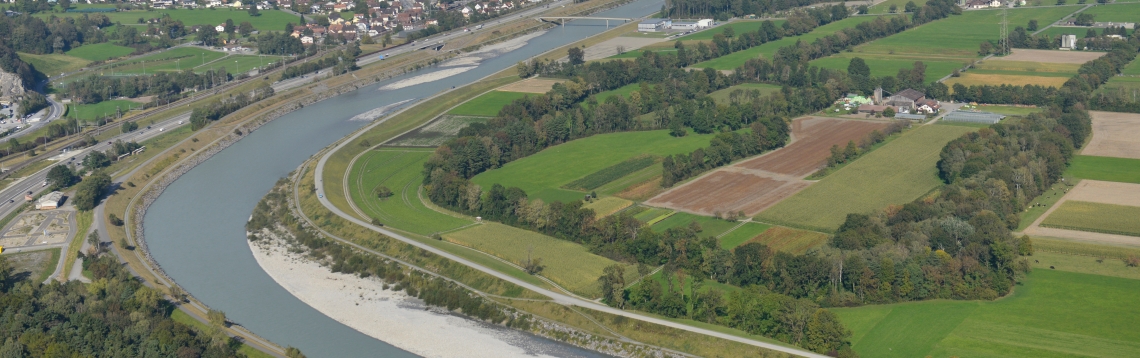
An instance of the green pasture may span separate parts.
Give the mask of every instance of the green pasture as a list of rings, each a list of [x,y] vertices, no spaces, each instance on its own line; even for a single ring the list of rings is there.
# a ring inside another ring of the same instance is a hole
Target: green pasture
[[[676,39],[682,41],[689,41],[712,40],[716,34],[722,34],[728,28],[732,28],[737,36],[746,32],[755,32],[761,28],[765,20],[739,20],[733,22],[690,34]],[[785,20],[770,20],[777,28],[781,28]]]
[[[620,263],[610,259],[591,253],[584,246],[565,240],[561,240],[535,232],[492,222],[487,222],[470,228],[441,235],[445,240],[476,249],[519,265],[523,266],[527,259],[541,259],[541,264],[545,267],[539,274],[550,279],[559,285],[571,291],[591,298],[599,295],[598,279],[606,267]],[[637,278],[637,269],[630,265],[622,264],[625,268],[627,283]]]
[[[696,68],[712,68],[718,70],[731,70],[737,68],[750,59],[761,57],[771,59],[779,48],[792,45],[801,40],[805,42],[810,43],[817,39],[837,32],[846,28],[853,27],[860,23],[874,20],[877,17],[865,16],[848,18],[819,27],[808,33],[798,36],[785,38],[723,56],[693,65]]]
[[[960,15],[955,15],[948,18],[931,22],[910,30],[857,47],[854,51],[858,53],[870,53],[900,55],[920,55],[933,61],[939,59],[956,60],[977,58],[980,43],[989,40],[997,40],[999,37],[1003,11],[965,11]],[[1050,24],[1079,9],[1079,6],[1058,6],[1060,7],[1018,8],[1006,10],[1009,24],[1027,24],[1029,20],[1036,19],[1042,25]]]
[[[1132,329],[1140,314],[1133,304],[1136,292],[1140,292],[1140,280],[1069,272],[1038,268],[1028,275],[1023,284],[1015,287],[1013,295],[994,301],[954,301],[942,300],[832,309],[853,333],[852,341],[855,352],[868,357],[1074,357],[1121,357],[1134,355],[1140,348],[1140,330]]]
[[[526,97],[528,93],[499,91],[495,90],[486,93],[470,100],[456,107],[447,113],[453,115],[463,115],[495,117],[503,107],[513,102],[514,100]]]
[[[1046,218],[1041,225],[1048,227],[1122,235],[1140,236],[1140,207],[1068,200],[1063,203]]]
[[[1129,3],[1127,4],[1109,4],[1093,6],[1081,13],[1093,15],[1096,22],[1137,22],[1140,17],[1140,3]]]
[[[1066,175],[1078,178],[1140,184],[1140,159],[1077,155],[1070,162]]]
[[[639,90],[641,84],[635,83],[623,86],[616,89],[600,92],[594,95],[594,97],[599,104],[604,103],[609,97],[616,96],[628,97],[632,92]],[[584,107],[588,101],[584,101],[582,104]]]
[[[969,60],[947,60],[916,58],[910,58],[869,54],[842,53],[812,61],[811,64],[822,68],[845,71],[853,57],[862,57],[871,70],[871,75],[875,77],[894,76],[898,74],[899,69],[912,69],[916,61],[922,61],[926,68],[924,83],[929,83],[951,74],[956,69],[963,68]]]
[[[91,61],[103,61],[114,58],[117,58],[129,55],[135,51],[133,48],[117,45],[110,43],[99,43],[97,44],[91,44],[80,46],[66,52],[67,55],[84,59]]]
[[[634,216],[636,219],[644,223],[646,223],[661,217],[668,215],[677,215],[674,211],[668,209],[658,208],[647,208],[647,209],[636,214]]]
[[[621,54],[615,55],[607,58],[614,59],[634,59],[642,56],[647,50],[642,50],[638,50],[628,51]],[[670,48],[668,49],[649,50],[651,52],[664,53],[675,54],[678,50]]]
[[[711,94],[708,95],[718,102],[723,104],[730,103],[730,96],[732,92],[738,89],[743,90],[746,94],[754,90],[759,91],[763,97],[773,93],[778,92],[782,89],[781,86],[761,83],[744,83],[709,93]]]
[[[218,65],[215,61],[226,56],[224,52],[213,51],[195,47],[179,47],[121,62],[112,64],[99,70],[103,74],[137,74],[163,72],[173,72],[190,69],[211,67]],[[230,71],[232,74],[233,64],[230,60]]]
[[[874,5],[869,8],[869,14],[890,14],[890,6],[895,4],[897,13],[903,13],[905,10],[905,6],[908,2],[913,1],[917,6],[921,7],[926,4],[927,0],[888,0]]]
[[[1066,254],[1039,250],[1035,250],[1031,263],[1032,269],[1048,270],[1051,265],[1057,270],[1062,271],[1099,275],[1140,280],[1140,269],[1127,266],[1123,260],[1113,257],[1102,257]],[[1138,251],[1136,250],[1123,250],[1119,247],[1096,245],[1105,249],[1121,251]],[[1034,239],[1034,245],[1037,246],[1037,239]]]
[[[1030,114],[1044,111],[1044,108],[1036,107],[1021,107],[997,105],[981,105],[976,108],[981,111],[990,112],[1012,116],[1026,116]]]
[[[100,116],[113,115],[119,110],[125,115],[131,108],[142,106],[141,103],[125,100],[110,100],[92,104],[87,104],[71,105],[69,112],[69,117],[90,121],[95,119]]]
[[[32,66],[37,70],[47,76],[57,76],[64,73],[76,71],[88,65],[91,62],[82,58],[60,54],[53,54],[39,55],[19,52],[18,55],[20,59]]]
[[[812,249],[821,246],[831,238],[831,235],[813,231],[796,229],[780,226],[774,226],[745,242],[753,242],[762,244],[776,251],[780,251],[798,255],[803,254]]]
[[[497,183],[507,187],[520,187],[532,198],[540,198],[546,201],[561,201],[566,202],[581,199],[585,193],[559,188],[568,183],[602,169],[642,154],[662,156],[689,152],[708,145],[713,136],[692,134],[678,138],[670,136],[667,130],[656,130],[603,134],[573,141],[545,149],[538,153],[509,163],[498,169],[490,170],[476,176],[471,180],[486,189]]]
[[[224,23],[227,19],[231,19],[235,25],[248,21],[256,29],[262,31],[274,31],[283,32],[287,23],[299,23],[299,17],[277,10],[259,10],[259,16],[253,17],[248,14],[247,10],[226,8],[224,9],[175,9],[144,11],[138,10],[101,13],[109,18],[112,23],[120,22],[124,25],[131,25],[146,26],[138,23],[139,18],[147,19],[158,18],[168,15],[174,20],[181,20],[186,27],[197,25],[218,25]],[[51,16],[62,17],[82,17],[84,13],[70,12],[72,13],[42,13],[34,15],[45,19]]]
[[[423,179],[422,170],[423,164],[432,153],[433,149],[419,149],[402,148],[398,149],[378,149],[363,155],[356,161],[349,175],[349,188],[354,204],[368,216],[376,219],[387,226],[426,236],[439,232],[450,230],[472,223],[470,220],[453,216],[435,211],[425,205],[419,195],[419,189]],[[379,198],[376,190],[381,186],[387,187],[394,195],[383,199]]]
[[[595,190],[598,194],[603,196],[614,195],[623,191],[631,186],[651,180],[662,175],[662,163],[657,163],[651,166],[634,172],[612,181],[599,187]]]
[[[633,202],[622,198],[610,196],[605,198],[597,199],[583,206],[585,208],[594,210],[597,217],[599,218],[604,217],[631,206]]]
[[[226,72],[231,74],[248,72],[256,68],[269,65],[282,59],[284,57],[276,56],[242,55],[230,55],[212,63],[207,63],[206,65],[194,67],[194,72],[199,73],[224,68]]]
[[[1136,61],[1134,60],[1127,65],[1122,71],[1122,75],[1140,76],[1140,61]]]
[[[1058,182],[1036,198],[1031,199],[1028,203],[1031,206],[1025,211],[1020,214],[1020,221],[1019,226],[1016,231],[1020,232],[1024,230],[1048,210],[1067,193],[1067,190],[1078,184],[1081,179],[1067,178],[1065,182]]]
[[[1084,27],[1069,27],[1053,26],[1045,29],[1036,35],[1039,36],[1043,36],[1047,35],[1055,39],[1059,36],[1069,34],[1076,35],[1078,39],[1086,36],[1088,28]],[[1044,26],[1044,24],[1039,24],[1039,26]],[[1026,25],[1018,25],[1022,27]]]
[[[697,215],[684,212],[677,212],[677,213],[650,226],[654,231],[663,232],[671,228],[682,227],[687,227],[694,222],[698,224],[702,229],[697,236],[704,237],[711,236],[716,237],[726,232],[739,225],[740,222],[713,218],[713,217]]]
[[[892,204],[901,204],[914,200],[942,184],[937,175],[936,165],[942,147],[948,142],[976,129],[968,127],[931,125],[906,132],[898,138],[879,149],[866,154],[791,197],[760,213],[756,218],[760,221],[830,232],[838,227],[849,213],[866,213],[881,209]]]
[[[719,238],[720,246],[730,250],[760,235],[772,227],[769,225],[753,222],[749,222],[735,229],[722,234]]]
[[[1098,91],[1102,92],[1119,91],[1126,96],[1133,96],[1140,92],[1140,76],[1132,75],[1137,77],[1115,76],[1109,79],[1110,80],[1099,88]]]

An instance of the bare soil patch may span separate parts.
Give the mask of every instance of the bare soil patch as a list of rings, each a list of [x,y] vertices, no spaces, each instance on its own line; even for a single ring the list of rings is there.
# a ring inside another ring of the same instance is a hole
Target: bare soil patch
[[[1140,114],[1109,112],[1089,111],[1092,116],[1093,135],[1091,140],[1081,153],[1085,155],[1116,157],[1140,159]]]
[[[1063,199],[1070,200],[1140,207],[1140,184],[1124,183],[1093,180],[1082,180]]]
[[[798,192],[812,183],[802,179],[815,171],[825,162],[833,145],[845,146],[848,141],[861,139],[874,130],[884,128],[887,124],[883,122],[860,121],[818,117],[804,117],[794,120],[792,126],[792,143],[781,149],[714,171],[695,180],[669,190],[645,203],[651,205],[705,215],[742,212],[751,216]]]
[[[1082,64],[1096,59],[1106,54],[1105,52],[1071,51],[1047,50],[1025,49],[1013,49],[1010,55],[1002,57],[993,57],[989,61],[1027,61],[1032,62],[1055,63]]]
[[[499,91],[531,93],[536,93],[543,94],[549,92],[552,88],[554,84],[560,83],[566,81],[561,79],[532,78],[530,79],[512,83],[499,88]]]
[[[820,168],[830,155],[830,149],[833,145],[844,146],[850,141],[858,142],[872,132],[886,127],[888,123],[853,120],[843,120],[820,117],[805,117],[794,121],[792,127],[793,142],[785,147],[765,155],[735,165],[744,168],[762,170],[774,173],[795,176],[805,176]]]

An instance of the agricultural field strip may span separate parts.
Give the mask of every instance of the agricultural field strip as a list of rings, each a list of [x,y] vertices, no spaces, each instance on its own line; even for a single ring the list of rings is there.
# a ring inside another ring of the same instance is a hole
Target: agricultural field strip
[[[1113,112],[1091,111],[1093,131],[1091,140],[1081,153],[1086,155],[1140,159],[1140,114],[1117,113]]]
[[[1093,195],[1079,194],[1077,195],[1085,200],[1095,200],[1099,201],[1110,200],[1102,198],[1106,193],[1110,196],[1114,196],[1115,190],[1100,188],[1106,186],[1123,185],[1119,188],[1132,188],[1134,184],[1097,181],[1086,179],[1077,184],[1073,189],[1059,199],[1022,232],[1034,236],[1054,237],[1071,240],[1082,241],[1094,243],[1136,246],[1140,244],[1133,236],[1101,232],[1079,231],[1075,230],[1043,227],[1042,223],[1062,206],[1069,199],[1069,195],[1079,192],[1087,181],[1095,189],[1090,189]]]
[[[1044,220],[1041,226],[1063,229],[1132,236],[1140,237],[1140,219],[1140,206],[1129,206],[1068,200],[1061,207]]]

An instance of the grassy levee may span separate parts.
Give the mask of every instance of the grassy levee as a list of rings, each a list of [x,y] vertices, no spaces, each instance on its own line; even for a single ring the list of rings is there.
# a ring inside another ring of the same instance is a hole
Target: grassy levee
[[[515,100],[526,97],[528,93],[501,91],[497,90],[485,93],[473,99],[462,104],[447,112],[448,114],[492,117],[496,116],[504,106],[508,105]]]
[[[170,318],[174,321],[194,328],[203,334],[208,334],[213,329],[208,325],[199,321],[185,312],[179,309],[175,309],[170,313]],[[272,358],[274,356],[243,343],[238,350],[238,352],[245,355],[250,358]]]
[[[1084,179],[1088,179],[1140,184],[1140,159],[1093,156],[1081,155],[1077,155],[1071,160],[1070,165],[1066,172],[1066,175]]]
[[[959,356],[964,357],[996,357],[1129,356],[1140,349],[1140,331],[1129,328],[1140,316],[1130,303],[1140,286],[1140,280],[1036,268],[1008,297],[989,302],[940,300],[848,308],[833,309],[845,325],[853,331],[853,348],[862,356],[885,357]]]
[[[75,262],[78,258],[78,255],[83,244],[87,239],[86,233],[90,228],[94,220],[93,211],[79,211],[76,215],[77,230],[75,236],[67,247],[67,253],[65,257],[64,265],[59,278],[62,281],[67,281]]]
[[[1140,236],[1140,207],[1088,202],[1069,200],[1062,204],[1042,222],[1041,226],[1074,230],[1133,236]]]
[[[946,143],[976,129],[968,127],[929,125],[907,132],[887,145],[863,156],[789,198],[762,212],[756,217],[759,221],[812,229],[823,232],[832,232],[843,222],[848,213],[866,213],[881,209],[889,205],[906,203],[919,197],[942,184],[937,175],[936,165],[941,150]]]

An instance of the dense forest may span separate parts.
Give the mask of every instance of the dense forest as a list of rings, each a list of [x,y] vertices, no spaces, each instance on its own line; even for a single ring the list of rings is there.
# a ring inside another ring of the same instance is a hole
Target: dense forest
[[[86,285],[74,280],[63,284],[54,281],[47,285],[14,278],[6,261],[0,257],[0,342],[0,357],[58,357],[81,356],[137,357],[240,357],[236,350],[241,344],[220,332],[201,332],[168,318],[174,307],[159,291],[145,286],[131,275],[113,256],[103,255],[84,259],[84,269],[92,273],[95,282]]]
[[[58,18],[53,16],[46,22],[39,18],[25,14],[20,16],[10,17],[4,16],[0,18],[0,33],[5,34],[9,45],[16,51],[39,54],[61,53],[84,44],[107,42],[108,38],[101,29],[112,24],[105,15],[99,14],[86,15],[82,17],[72,17]]]
[[[695,18],[710,17],[722,21],[735,17],[744,17],[750,15],[767,16],[774,15],[778,12],[828,2],[823,0],[754,0],[720,1],[670,0],[664,8],[661,17],[686,18]]]

